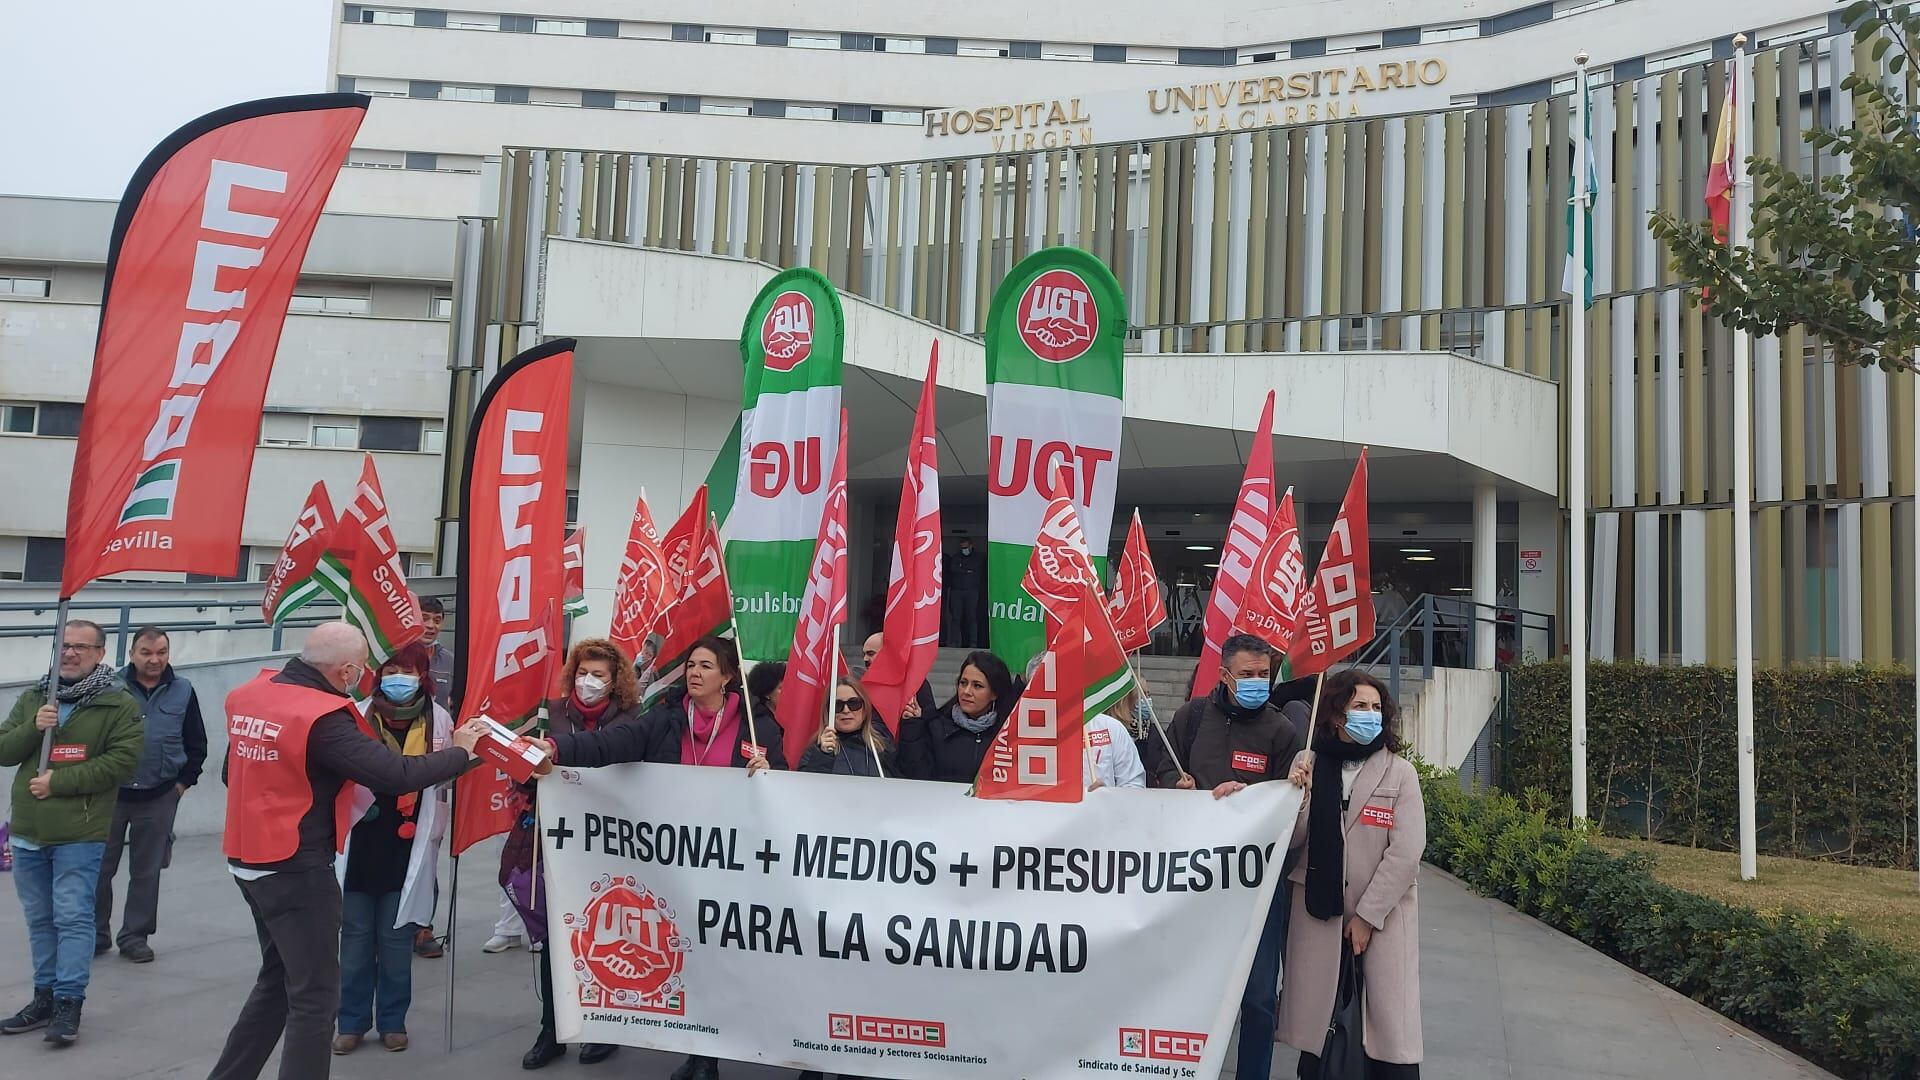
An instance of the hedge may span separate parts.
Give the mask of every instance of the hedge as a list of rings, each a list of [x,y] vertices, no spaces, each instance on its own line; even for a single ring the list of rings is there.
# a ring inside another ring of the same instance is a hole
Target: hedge
[[[1552,822],[1547,800],[1536,792],[1523,801],[1507,794],[1465,794],[1453,773],[1429,773],[1423,783],[1428,817],[1426,858],[1482,894],[1498,898],[1837,1073],[1862,1080],[1909,1080],[1920,1075],[1920,959],[1858,936],[1839,920],[1788,913],[1773,917],[1673,888],[1654,880],[1646,856],[1612,856],[1588,844],[1583,833]]]
[[[1826,858],[1866,865],[1912,868],[1915,864],[1914,675],[1906,669],[1836,667],[1821,669],[1762,669],[1754,674],[1758,841],[1763,851],[1797,857]],[[1637,663],[1595,663],[1589,667],[1588,711],[1589,811],[1604,831],[1694,846],[1732,849],[1738,837],[1735,683],[1732,668],[1654,666]],[[1569,790],[1569,667],[1564,661],[1521,664],[1510,676],[1511,721],[1503,739],[1504,773],[1501,786],[1513,792],[1537,787],[1562,799]]]

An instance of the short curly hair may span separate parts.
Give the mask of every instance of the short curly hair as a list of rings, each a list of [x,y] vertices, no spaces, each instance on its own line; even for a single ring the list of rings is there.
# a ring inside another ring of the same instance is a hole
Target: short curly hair
[[[575,644],[568,655],[564,670],[565,685],[570,693],[579,666],[585,661],[601,661],[609,664],[613,672],[613,681],[609,695],[616,710],[624,710],[638,704],[640,691],[632,663],[611,640],[603,638],[588,638]]]

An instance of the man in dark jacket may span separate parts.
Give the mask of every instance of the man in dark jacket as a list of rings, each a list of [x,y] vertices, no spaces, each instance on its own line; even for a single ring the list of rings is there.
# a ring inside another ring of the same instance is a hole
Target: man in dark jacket
[[[951,647],[973,648],[980,644],[980,625],[982,601],[987,585],[987,571],[986,556],[969,537],[962,537],[956,549],[947,556],[943,576],[944,593],[948,604],[949,634],[945,644]]]
[[[128,853],[129,879],[125,912],[118,943],[122,957],[139,964],[155,959],[147,938],[156,932],[160,876],[168,860],[177,808],[186,791],[198,782],[207,753],[207,739],[200,707],[193,685],[170,666],[170,637],[160,628],[148,625],[134,633],[130,663],[121,674],[125,686],[141,705],[144,720],[145,748],[133,778],[121,787],[105,850],[96,897],[95,955],[105,954],[115,943],[111,935],[113,884],[124,851]]]
[[[224,774],[229,790],[224,849],[237,884],[252,913],[263,955],[260,973],[208,1080],[254,1080],[284,1033],[280,1080],[325,1080],[329,1073],[334,1015],[339,1003],[339,936],[343,903],[334,870],[334,859],[351,824],[351,784],[361,784],[377,795],[417,792],[460,776],[476,758],[472,750],[485,727],[475,720],[453,732],[455,747],[410,758],[394,752],[366,732],[346,693],[366,671],[369,650],[360,630],[336,621],[312,628],[299,658],[234,690],[226,700],[230,743]]]
[[[77,619],[64,624],[56,687],[46,678],[20,695],[0,732],[0,766],[17,766],[12,787],[11,840],[14,856],[13,877],[28,928],[34,992],[31,1004],[0,1022],[0,1034],[13,1035],[46,1027],[45,1041],[61,1045],[76,1041],[92,960],[90,927],[101,861],[120,786],[134,774],[143,742],[140,709],[103,658],[105,633],[97,623]],[[50,737],[49,754],[42,764],[42,745]]]
[[[1211,695],[1188,702],[1174,716],[1171,735],[1186,773],[1169,761],[1159,762],[1159,786],[1210,790],[1217,799],[1244,789],[1247,785],[1285,779],[1297,754],[1306,747],[1310,722],[1306,705],[1296,701],[1277,709],[1271,702],[1272,657],[1266,642],[1250,635],[1236,635],[1223,642],[1219,680]],[[1264,1078],[1271,1069],[1280,959],[1283,955],[1289,899],[1284,878],[1277,885],[1243,995],[1240,1013],[1239,1075]],[[1275,863],[1268,871],[1278,875],[1283,868]]]

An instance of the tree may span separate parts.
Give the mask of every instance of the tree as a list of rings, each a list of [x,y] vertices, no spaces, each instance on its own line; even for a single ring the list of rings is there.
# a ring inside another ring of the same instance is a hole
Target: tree
[[[1914,103],[1885,83],[1877,70],[1883,60],[1893,76],[1916,67],[1915,49],[1920,40],[1920,14],[1911,5],[1859,0],[1846,8],[1844,20],[1856,34],[1875,34],[1870,54],[1875,66],[1846,77],[1837,91],[1852,94],[1856,125],[1842,130],[1809,129],[1803,138],[1816,150],[1844,160],[1847,172],[1812,180],[1780,162],[1750,156],[1745,162],[1755,190],[1748,243],[1736,248],[1717,239],[1710,224],[1656,212],[1648,227],[1666,246],[1676,273],[1708,291],[1708,309],[1724,325],[1760,335],[1779,335],[1797,325],[1830,347],[1838,363],[1915,371],[1915,350],[1920,347],[1920,241],[1913,232],[1920,212],[1920,140]],[[1690,292],[1690,302],[1702,303],[1699,292]]]

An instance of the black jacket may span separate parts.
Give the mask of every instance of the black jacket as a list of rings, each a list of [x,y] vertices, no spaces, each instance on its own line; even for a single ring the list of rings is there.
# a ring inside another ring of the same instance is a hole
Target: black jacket
[[[1196,789],[1208,790],[1230,780],[1252,784],[1286,777],[1296,754],[1306,746],[1307,706],[1295,701],[1278,708],[1270,703],[1257,710],[1247,710],[1231,702],[1222,686],[1207,696],[1190,701],[1177,711],[1168,732],[1187,772],[1194,777]],[[1179,781],[1179,769],[1165,757],[1164,749],[1155,757],[1157,786],[1172,787]]]
[[[880,777],[882,768],[886,777],[895,777],[897,767],[894,750],[890,740],[882,747],[877,763],[864,738],[843,737],[838,740],[838,751],[830,754],[820,748],[817,743],[810,744],[803,754],[797,771],[866,777]]]
[[[603,725],[591,732],[560,732],[556,723],[555,741],[559,764],[580,767],[596,767],[624,762],[680,763],[681,742],[689,724],[684,689],[675,688],[636,721]],[[781,728],[770,712],[756,709],[752,721],[769,764],[774,769],[787,769]],[[742,748],[749,738],[745,716],[729,762],[733,767],[744,768],[749,760]]]
[[[229,860],[242,868],[281,872],[329,868],[333,865],[338,845],[334,825],[334,802],[343,784],[351,782],[365,786],[376,795],[397,795],[421,790],[454,779],[468,769],[471,760],[466,750],[453,747],[412,758],[398,754],[359,729],[356,713],[344,693],[333,687],[316,669],[294,657],[272,681],[323,691],[341,698],[342,707],[317,719],[309,731],[306,770],[313,800],[298,825],[299,845],[293,857],[272,864],[250,864]],[[230,757],[222,770],[223,783],[230,765]]]
[[[953,702],[915,718],[902,721],[897,757],[898,773],[903,778],[970,784],[976,780],[983,760],[999,728],[1005,721],[1004,711],[996,701],[996,724],[977,735],[959,727],[952,719]]]

